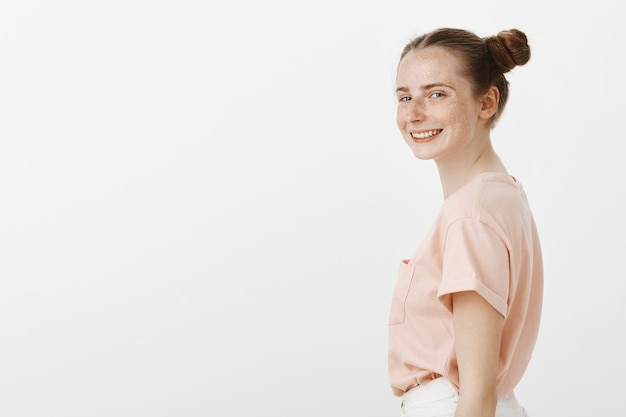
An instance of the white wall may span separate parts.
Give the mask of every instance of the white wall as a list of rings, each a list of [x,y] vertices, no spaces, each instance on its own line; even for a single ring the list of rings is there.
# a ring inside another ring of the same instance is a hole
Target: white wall
[[[418,2],[241,0],[228,2],[135,0],[94,2],[64,0],[3,2],[0,8],[0,414],[4,416],[381,416],[397,416],[398,400],[392,396],[386,380],[386,319],[398,260],[413,251],[439,207],[441,196],[434,164],[415,160],[395,129],[393,83],[398,54],[410,37],[440,26],[460,26],[485,36],[516,26],[528,33],[534,55],[529,63],[511,73],[511,102],[492,138],[510,171],[524,183],[542,234],[546,264],[545,314],[534,358],[516,393],[534,417],[619,415],[626,368],[623,339],[626,290],[623,151],[625,90],[620,59],[626,32],[615,1],[548,6],[548,2]]]

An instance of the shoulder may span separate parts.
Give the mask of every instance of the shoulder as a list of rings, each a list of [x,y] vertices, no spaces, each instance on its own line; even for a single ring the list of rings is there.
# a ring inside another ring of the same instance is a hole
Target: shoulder
[[[474,217],[480,214],[484,210],[497,210],[508,204],[519,202],[521,193],[521,185],[512,177],[504,174],[496,173],[484,173],[479,175],[466,184],[447,199],[442,207],[442,211],[453,215],[461,215],[467,217]]]
[[[526,217],[529,211],[522,186],[517,180],[508,175],[496,173],[484,173],[475,178],[446,200],[442,208],[442,221],[449,225],[461,219],[470,219],[482,223],[496,229],[500,229],[508,223],[515,221],[521,217]]]

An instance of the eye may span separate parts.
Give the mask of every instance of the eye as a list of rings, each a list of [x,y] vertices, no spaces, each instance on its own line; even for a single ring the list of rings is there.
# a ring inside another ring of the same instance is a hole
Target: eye
[[[440,92],[435,92],[430,95],[431,98],[440,98],[444,97],[444,93]]]
[[[398,101],[401,102],[407,102],[411,100],[411,97],[407,96],[403,96],[399,97]]]

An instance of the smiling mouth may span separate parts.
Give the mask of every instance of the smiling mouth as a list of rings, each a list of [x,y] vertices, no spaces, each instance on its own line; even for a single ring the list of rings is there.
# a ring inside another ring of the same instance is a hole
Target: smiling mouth
[[[432,130],[420,132],[411,132],[410,134],[412,138],[416,141],[422,142],[431,140],[432,139],[442,132],[442,129],[434,129],[436,130]]]

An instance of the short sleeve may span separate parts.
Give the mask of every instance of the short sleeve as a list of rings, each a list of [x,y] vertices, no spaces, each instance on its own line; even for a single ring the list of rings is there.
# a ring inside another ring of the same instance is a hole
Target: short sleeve
[[[492,228],[478,220],[471,218],[464,218],[456,221],[449,226],[446,234],[443,259],[442,279],[437,292],[438,298],[448,310],[452,312],[451,294],[464,291],[474,291],[481,296],[501,314],[506,318],[508,308],[507,304],[510,279],[509,254],[506,244]]]

